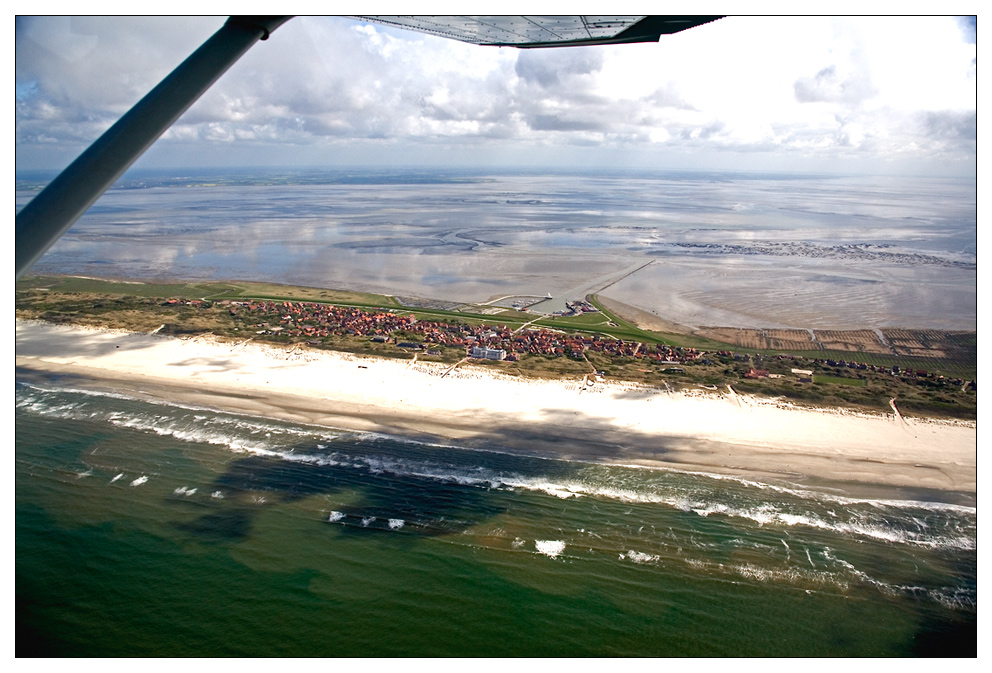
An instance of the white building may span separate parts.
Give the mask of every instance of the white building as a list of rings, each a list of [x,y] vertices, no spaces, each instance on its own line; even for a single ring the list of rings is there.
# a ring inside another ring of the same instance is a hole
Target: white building
[[[474,358],[500,360],[504,360],[506,356],[505,350],[501,349],[495,349],[483,347],[472,347],[470,351],[470,356]]]

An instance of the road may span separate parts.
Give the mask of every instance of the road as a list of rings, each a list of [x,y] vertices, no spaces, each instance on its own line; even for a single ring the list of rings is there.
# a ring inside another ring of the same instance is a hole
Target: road
[[[654,259],[645,263],[641,261],[614,273],[599,277],[585,284],[562,293],[557,297],[543,301],[528,307],[529,311],[550,315],[556,311],[566,311],[565,302],[569,301],[584,300],[587,295],[594,294],[603,290],[654,263]]]

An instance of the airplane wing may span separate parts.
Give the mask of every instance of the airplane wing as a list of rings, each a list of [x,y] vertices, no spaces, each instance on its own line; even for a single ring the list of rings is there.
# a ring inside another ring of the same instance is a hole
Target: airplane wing
[[[15,228],[15,256],[16,278],[20,277],[213,83],[257,41],[265,39],[290,16],[231,16],[219,30],[107,131],[17,214]],[[657,41],[662,34],[671,34],[721,18],[716,16],[357,16],[351,18],[419,31],[481,45],[510,46],[521,48],[574,46]]]
[[[412,30],[484,46],[505,46],[528,48],[599,45],[658,41],[663,34],[671,34],[717,20],[720,16],[674,16],[355,16],[349,17],[368,22]]]

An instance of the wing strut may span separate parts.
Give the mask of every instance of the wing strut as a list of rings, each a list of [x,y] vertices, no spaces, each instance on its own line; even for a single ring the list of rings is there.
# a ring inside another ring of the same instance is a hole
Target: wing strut
[[[232,65],[258,41],[263,40],[291,16],[231,16],[221,28],[116,123],[16,215],[16,278],[20,277],[154,142]]]

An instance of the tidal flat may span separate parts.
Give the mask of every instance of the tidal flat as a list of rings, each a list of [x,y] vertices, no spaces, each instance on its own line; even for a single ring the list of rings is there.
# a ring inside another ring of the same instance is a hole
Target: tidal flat
[[[466,171],[318,171],[238,176],[223,172],[177,177],[167,174],[130,175],[104,196],[35,267],[34,271],[159,280],[256,280],[477,303],[515,294],[577,299],[594,291],[691,330],[707,326],[812,329],[866,329],[886,327],[976,330],[977,208],[974,180],[941,178],[808,176],[722,173],[563,174]],[[16,193],[19,206],[35,192],[25,188]]]

